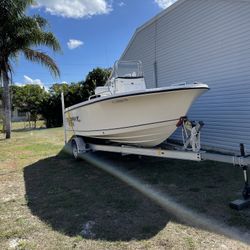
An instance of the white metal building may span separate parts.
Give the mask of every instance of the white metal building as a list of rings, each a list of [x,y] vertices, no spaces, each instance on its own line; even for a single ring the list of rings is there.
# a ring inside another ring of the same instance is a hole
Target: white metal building
[[[193,105],[188,115],[192,120],[203,120],[205,125],[202,131],[202,146],[222,151],[235,152],[239,150],[239,143],[244,143],[250,154],[250,0],[178,0],[176,3],[137,29],[135,33],[121,57],[122,61],[134,59],[143,61],[145,80],[148,87],[158,87],[170,85],[174,83],[183,82],[191,83],[195,81],[207,83],[211,89]]]

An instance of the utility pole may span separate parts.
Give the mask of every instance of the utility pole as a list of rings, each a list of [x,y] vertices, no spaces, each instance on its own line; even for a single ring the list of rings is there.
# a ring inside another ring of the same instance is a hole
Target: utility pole
[[[61,93],[61,97],[62,111],[63,124],[64,132],[64,140],[66,146],[67,143],[67,136],[66,129],[65,114],[65,106],[64,99],[64,95],[63,90]]]

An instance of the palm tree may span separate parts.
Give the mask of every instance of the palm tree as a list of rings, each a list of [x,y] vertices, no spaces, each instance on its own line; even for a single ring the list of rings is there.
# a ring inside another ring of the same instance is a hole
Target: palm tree
[[[53,59],[46,54],[33,48],[36,46],[46,46],[50,48],[54,51],[60,51],[60,46],[58,41],[54,35],[46,30],[47,25],[47,21],[39,15],[31,16],[27,16],[25,12],[29,6],[33,3],[33,0],[0,0],[0,78],[3,84],[3,97],[4,115],[5,119],[4,123],[6,132],[6,138],[11,138],[11,111],[10,90],[9,86],[12,79],[12,75],[13,71],[12,66],[12,62],[16,60],[21,53],[23,54],[25,58],[31,61],[40,63],[49,68],[52,74],[58,77],[60,73],[58,68]]]

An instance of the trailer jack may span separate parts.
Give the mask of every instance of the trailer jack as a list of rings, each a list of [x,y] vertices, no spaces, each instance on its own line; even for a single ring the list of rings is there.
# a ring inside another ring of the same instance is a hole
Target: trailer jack
[[[245,185],[243,190],[242,193],[244,199],[246,200],[250,198],[250,188],[248,178],[248,166],[243,166],[243,172]],[[242,157],[246,157],[245,151],[244,144],[240,144],[240,148],[241,154]]]
[[[248,175],[248,166],[244,165],[240,165],[240,167],[242,167],[244,179],[244,188],[242,192],[243,199],[240,199],[230,202],[230,207],[237,210],[242,210],[242,209],[247,207],[250,206],[250,189]],[[242,159],[250,156],[246,156],[245,151],[244,144],[240,144],[240,150]]]
[[[250,187],[248,183],[248,171],[247,173],[248,167],[246,166],[244,166],[243,169],[244,176],[245,186],[242,192],[242,195],[245,200],[249,199],[250,197]]]

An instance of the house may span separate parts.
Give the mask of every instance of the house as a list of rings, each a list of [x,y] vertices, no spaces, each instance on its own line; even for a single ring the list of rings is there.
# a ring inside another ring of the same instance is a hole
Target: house
[[[144,66],[144,73],[147,87],[161,87],[180,82],[192,83],[196,81],[208,84],[211,89],[196,101],[190,110],[188,115],[191,120],[203,120],[205,125],[202,131],[202,144],[204,148],[227,152],[239,152],[239,143],[244,143],[250,153],[250,0],[178,0],[177,2],[138,28],[122,55],[120,60],[141,60]],[[181,139],[178,131],[172,138]]]
[[[14,107],[14,111],[13,109],[11,113],[11,118],[12,122],[27,121],[29,120],[29,113],[27,112],[22,112],[18,107]],[[0,99],[0,120],[2,119],[4,111],[3,110],[2,102]]]
[[[12,122],[27,121],[29,120],[29,114],[28,112],[24,112],[19,109],[20,108],[14,107],[14,110],[12,110],[11,117]]]

